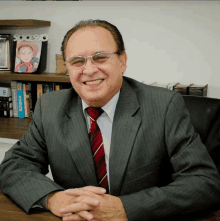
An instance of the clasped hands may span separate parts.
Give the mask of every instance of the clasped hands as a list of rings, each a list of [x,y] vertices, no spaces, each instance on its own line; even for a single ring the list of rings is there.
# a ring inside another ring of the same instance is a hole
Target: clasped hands
[[[87,186],[81,188],[71,189],[64,191],[60,191],[55,193],[48,197],[47,206],[50,211],[55,215],[61,217],[63,221],[65,220],[72,221],[80,220],[97,221],[127,221],[127,216],[124,209],[123,205],[119,197],[111,196],[113,195],[105,194],[106,190],[104,188],[91,186]]]

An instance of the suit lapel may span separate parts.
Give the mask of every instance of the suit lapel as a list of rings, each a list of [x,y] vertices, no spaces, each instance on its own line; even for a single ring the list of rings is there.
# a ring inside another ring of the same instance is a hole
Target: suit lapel
[[[113,124],[112,131],[109,165],[110,177],[110,194],[118,196],[120,192],[123,176],[125,172],[126,168],[136,135],[141,121],[137,116],[133,116],[137,111],[139,107],[139,104],[137,100],[136,94],[129,84],[124,79],[118,102],[116,107]]]
[[[92,185],[96,186],[97,184],[93,158],[92,157],[92,153],[90,144],[88,134],[86,123],[83,113],[81,100],[78,95],[74,92],[69,106],[65,109],[68,116],[64,122],[63,129],[64,135],[66,140],[68,144],[68,148],[73,160],[77,166],[78,170],[82,177],[85,182],[85,185]]]

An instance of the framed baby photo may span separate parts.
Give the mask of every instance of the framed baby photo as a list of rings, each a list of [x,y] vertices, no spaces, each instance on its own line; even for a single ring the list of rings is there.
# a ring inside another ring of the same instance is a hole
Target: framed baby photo
[[[24,35],[20,35],[16,34],[15,36],[14,34],[13,49],[13,53],[12,68],[13,72],[18,73],[39,74],[44,72],[46,68],[47,57],[47,53],[48,37],[46,34],[38,35],[39,34],[31,35],[32,34]]]
[[[36,42],[28,41],[18,41],[16,45],[16,52],[15,65],[14,72],[23,73],[33,73],[37,71],[39,65],[41,52],[41,48],[42,42],[40,41],[34,41]]]
[[[11,53],[11,35],[9,34],[0,34],[0,71],[4,71],[11,70],[11,61],[10,57]]]

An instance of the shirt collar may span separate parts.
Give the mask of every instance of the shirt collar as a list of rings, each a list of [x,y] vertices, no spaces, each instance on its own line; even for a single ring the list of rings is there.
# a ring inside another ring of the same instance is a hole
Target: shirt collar
[[[112,122],[113,122],[114,115],[115,111],[119,96],[120,92],[120,89],[107,104],[102,107],[102,108],[109,117]],[[90,106],[82,99],[82,105],[84,114],[86,117],[85,113],[87,113],[86,108]]]

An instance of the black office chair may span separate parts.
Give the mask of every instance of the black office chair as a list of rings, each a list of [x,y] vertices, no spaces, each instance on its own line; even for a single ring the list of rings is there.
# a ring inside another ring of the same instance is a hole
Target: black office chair
[[[187,110],[188,109],[191,119],[191,121],[194,127],[196,132],[200,135],[202,141],[206,146],[210,155],[212,158],[220,174],[220,99],[211,98],[199,96],[183,95],[183,96]]]

